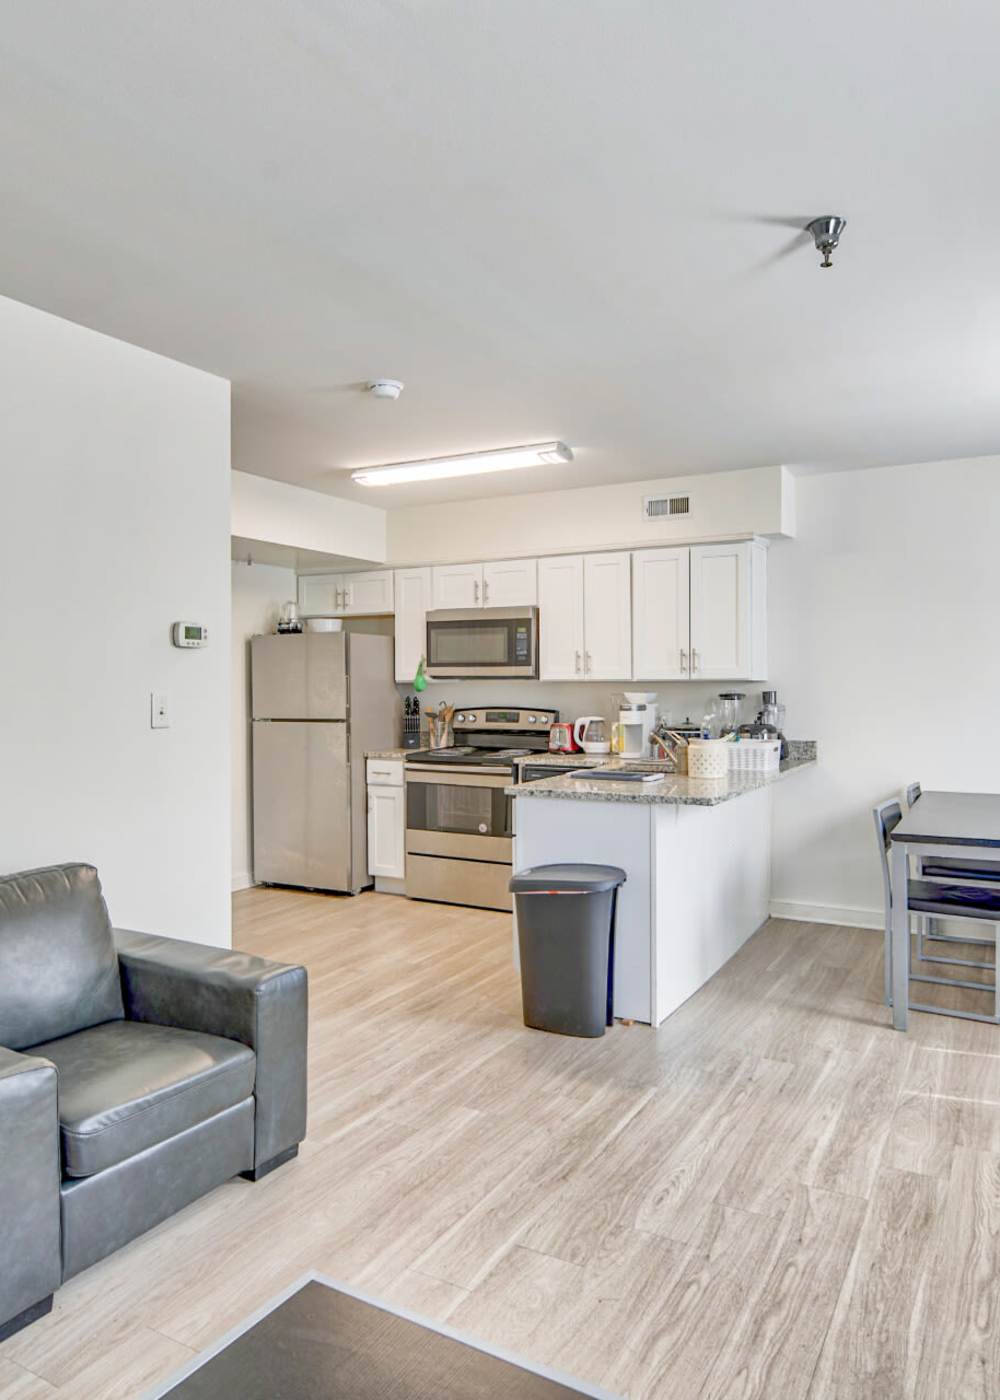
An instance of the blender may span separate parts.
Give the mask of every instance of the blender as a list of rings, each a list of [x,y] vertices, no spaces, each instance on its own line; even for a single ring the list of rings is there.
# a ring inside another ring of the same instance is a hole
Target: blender
[[[731,733],[739,733],[742,721],[742,702],[746,697],[744,692],[722,692],[718,697],[721,703],[718,719],[719,725],[719,738]]]

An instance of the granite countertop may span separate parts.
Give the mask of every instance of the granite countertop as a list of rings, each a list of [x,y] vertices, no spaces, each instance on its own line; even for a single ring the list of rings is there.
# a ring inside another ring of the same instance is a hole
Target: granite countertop
[[[506,794],[520,798],[548,798],[648,804],[714,806],[773,784],[792,772],[816,763],[816,745],[811,741],[790,741],[790,757],[782,762],[777,772],[755,773],[732,772],[725,777],[717,779],[691,778],[668,772],[651,783],[616,782],[605,780],[595,782],[560,776],[506,788]],[[596,763],[570,765],[575,767],[595,766],[649,769],[651,765],[644,761],[614,761],[603,755]],[[574,756],[553,755],[554,758]]]
[[[422,748],[410,749],[400,747],[381,750],[366,751],[365,755],[366,759],[401,760],[411,756],[415,756],[428,750]]]

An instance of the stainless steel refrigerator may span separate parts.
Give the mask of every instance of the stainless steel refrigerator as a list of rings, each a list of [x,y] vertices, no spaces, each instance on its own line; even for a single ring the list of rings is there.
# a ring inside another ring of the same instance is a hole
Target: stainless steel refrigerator
[[[253,819],[253,869],[256,882],[357,893],[368,884],[365,751],[398,745],[401,728],[400,702],[394,681],[393,640],[386,636],[341,632],[259,636],[251,639],[251,680]]]

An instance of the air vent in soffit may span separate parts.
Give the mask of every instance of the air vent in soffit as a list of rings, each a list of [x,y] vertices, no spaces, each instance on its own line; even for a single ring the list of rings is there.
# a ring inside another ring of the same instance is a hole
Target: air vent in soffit
[[[643,520],[654,521],[688,517],[691,513],[691,498],[687,494],[672,496],[647,496],[643,498]]]

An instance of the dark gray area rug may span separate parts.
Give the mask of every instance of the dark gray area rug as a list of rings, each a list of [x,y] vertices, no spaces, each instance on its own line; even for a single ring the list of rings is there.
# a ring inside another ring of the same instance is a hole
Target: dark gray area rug
[[[541,1372],[462,1337],[343,1290],[319,1278],[311,1278],[233,1335],[204,1359],[195,1358],[179,1379],[152,1394],[180,1400],[345,1400],[565,1400],[581,1396],[612,1398],[607,1392],[564,1376]]]

